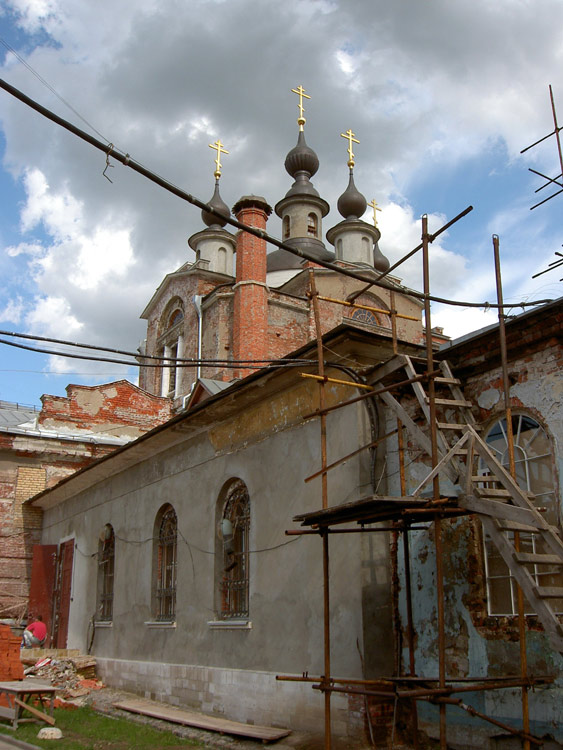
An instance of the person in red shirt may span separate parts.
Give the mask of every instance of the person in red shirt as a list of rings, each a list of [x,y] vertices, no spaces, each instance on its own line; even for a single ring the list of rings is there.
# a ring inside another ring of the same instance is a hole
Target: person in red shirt
[[[47,634],[47,629],[45,624],[41,615],[37,615],[36,619],[29,623],[23,633],[23,644],[26,648],[41,647],[45,642]]]

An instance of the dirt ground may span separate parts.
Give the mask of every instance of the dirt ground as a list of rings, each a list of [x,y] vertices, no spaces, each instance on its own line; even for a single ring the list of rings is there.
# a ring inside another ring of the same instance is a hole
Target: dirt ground
[[[114,708],[113,703],[124,700],[138,698],[138,696],[127,692],[107,687],[100,690],[92,691],[85,701],[96,710],[114,716],[118,716],[154,727],[171,731],[181,737],[197,740],[209,748],[232,748],[236,750],[256,750],[264,745],[259,741],[239,739],[229,736],[188,727],[153,718],[135,714]],[[289,736],[271,744],[272,750],[324,750],[324,734],[319,733],[292,732]],[[332,750],[369,750],[371,746],[367,743],[356,743],[348,739],[337,738],[333,737]]]

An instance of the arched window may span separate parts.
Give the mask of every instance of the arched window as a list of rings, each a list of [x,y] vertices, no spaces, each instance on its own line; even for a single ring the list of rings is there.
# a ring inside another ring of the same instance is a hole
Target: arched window
[[[560,522],[551,441],[542,426],[531,416],[525,413],[514,413],[512,417],[512,423],[516,477],[520,487],[533,494],[533,502],[543,508],[542,516],[550,525],[559,526]],[[491,615],[512,615],[517,613],[517,595],[516,582],[492,541],[485,536],[484,549],[488,610]],[[509,464],[507,426],[506,418],[500,418],[486,432],[486,442],[500,463],[507,468]],[[559,566],[538,566],[531,563],[528,568],[537,585],[543,587],[563,587],[563,576]],[[520,551],[532,553],[545,553],[551,551],[544,548],[537,534],[520,532]],[[550,602],[555,611],[563,612],[563,599],[555,599]],[[532,611],[525,600],[526,612]],[[508,536],[513,539],[514,533],[507,531]],[[485,467],[481,467],[481,472],[486,473]]]
[[[227,484],[220,496],[218,507],[218,545],[216,557],[217,583],[218,619],[243,619],[249,617],[249,549],[250,505],[247,487],[242,480],[236,479]]]
[[[159,327],[160,332],[158,341],[159,347],[158,353],[168,361],[164,362],[160,372],[160,396],[175,398],[180,395],[182,368],[177,365],[175,359],[183,357],[183,328],[181,324],[184,319],[183,303],[179,297],[174,297],[168,303],[161,317]]]
[[[217,260],[217,271],[221,273],[227,273],[227,251],[225,247],[221,247],[218,249]]]
[[[113,528],[110,524],[106,524],[100,535],[98,547],[97,597],[97,610],[96,619],[100,621],[111,621],[113,617],[114,571],[115,559],[115,537]]]
[[[289,238],[290,236],[290,218],[287,214],[283,219],[282,226],[282,235],[284,240]]]
[[[184,318],[184,314],[181,309],[177,309],[172,312],[169,318],[167,328],[170,329],[178,323]]]
[[[318,235],[318,219],[315,213],[309,213],[307,219],[307,230],[308,236],[317,237]]]
[[[176,582],[177,560],[177,518],[175,510],[171,505],[167,504],[160,509],[155,520],[153,558],[153,613],[156,621],[169,622],[175,620],[176,608]]]
[[[368,310],[360,309],[356,309],[352,315],[352,319],[363,323],[369,325],[375,326],[379,325],[378,321],[374,313]]]

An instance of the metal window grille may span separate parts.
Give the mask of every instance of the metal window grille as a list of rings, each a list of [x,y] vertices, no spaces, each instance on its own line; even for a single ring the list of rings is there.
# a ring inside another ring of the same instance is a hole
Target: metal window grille
[[[114,578],[115,556],[115,536],[112,527],[107,536],[100,543],[100,547],[98,557],[98,582],[99,589],[97,613],[99,621],[111,621],[113,616]]]
[[[243,481],[237,481],[229,490],[222,518],[229,520],[232,524],[233,530],[232,542],[227,543],[223,542],[223,571],[221,583],[221,608],[220,615],[222,619],[234,619],[247,618],[249,614],[249,545],[250,505],[248,491]]]
[[[169,508],[163,514],[160,525],[158,541],[157,573],[156,590],[156,621],[171,621],[175,619],[176,601],[176,578],[177,556],[177,517],[173,508]]]

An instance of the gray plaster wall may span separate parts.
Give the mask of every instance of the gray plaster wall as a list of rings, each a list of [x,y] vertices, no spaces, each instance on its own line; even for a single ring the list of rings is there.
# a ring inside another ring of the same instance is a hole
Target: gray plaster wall
[[[201,432],[72,498],[44,513],[43,544],[52,544],[71,537],[76,543],[69,628],[68,647],[86,650],[89,621],[95,615],[98,536],[108,522],[116,533],[113,620],[110,626],[96,628],[93,649],[111,683],[120,670],[111,664],[126,663],[137,692],[158,694],[168,700],[208,708],[203,688],[190,684],[190,672],[183,677],[182,690],[170,679],[167,688],[154,688],[155,671],[140,664],[170,665],[210,668],[221,674],[238,670],[237,696],[223,702],[232,716],[232,700],[247,704],[244,672],[256,709],[243,714],[247,720],[295,725],[295,706],[282,715],[268,712],[280,690],[274,674],[323,674],[323,610],[321,538],[314,536],[287,537],[284,530],[295,528],[294,515],[321,508],[321,478],[305,483],[303,479],[320,468],[320,433],[318,420],[298,423],[234,447],[227,441],[220,451],[210,432]],[[332,670],[334,676],[362,678],[358,644],[373,673],[387,674],[393,649],[387,534],[372,535],[368,544],[360,544],[357,535],[335,535],[330,537],[330,571]],[[225,482],[236,476],[248,486],[251,512],[250,539],[250,618],[245,627],[233,628],[228,622],[218,623],[214,609],[214,581],[217,498]],[[155,624],[151,613],[152,539],[155,518],[163,503],[172,503],[178,518],[177,616],[174,625]],[[328,462],[332,462],[371,440],[362,404],[335,411],[328,417]],[[329,505],[351,501],[371,492],[370,452],[363,452],[329,473]],[[322,706],[318,692],[306,687],[310,707]],[[288,693],[301,703],[303,687],[291,687]],[[256,673],[267,673],[271,679],[260,678],[260,691],[255,691]]]

